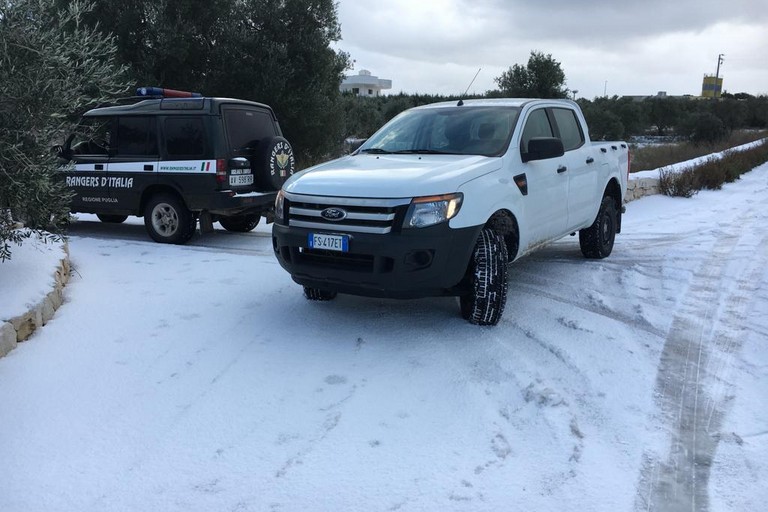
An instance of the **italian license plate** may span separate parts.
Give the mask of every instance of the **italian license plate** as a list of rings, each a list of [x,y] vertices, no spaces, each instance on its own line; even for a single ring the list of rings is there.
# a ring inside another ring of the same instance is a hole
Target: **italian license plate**
[[[230,175],[229,182],[230,186],[240,186],[249,185],[253,184],[253,174],[245,174],[241,175]]]
[[[308,244],[309,248],[335,251],[342,252],[348,252],[349,248],[349,235],[334,235],[326,234],[310,233],[308,236]]]

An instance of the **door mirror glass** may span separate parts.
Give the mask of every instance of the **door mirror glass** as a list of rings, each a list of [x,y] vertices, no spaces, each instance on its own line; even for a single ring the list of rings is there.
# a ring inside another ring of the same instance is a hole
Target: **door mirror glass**
[[[534,137],[529,140],[527,151],[521,154],[523,162],[542,160],[559,157],[564,155],[564,149],[562,141],[558,138],[550,137]]]

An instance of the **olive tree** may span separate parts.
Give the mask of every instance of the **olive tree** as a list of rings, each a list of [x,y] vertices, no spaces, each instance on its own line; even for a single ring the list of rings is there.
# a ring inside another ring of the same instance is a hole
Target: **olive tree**
[[[11,258],[11,243],[18,243],[35,233],[43,238],[60,232],[67,220],[69,195],[57,176],[58,161],[51,148],[73,124],[79,109],[112,96],[126,87],[120,78],[123,70],[113,62],[115,49],[111,38],[83,25],[83,16],[90,7],[87,3],[75,0],[57,8],[53,0],[0,0],[0,261]],[[17,230],[19,220],[31,229]]]
[[[495,80],[504,95],[512,97],[545,98],[568,98],[568,90],[565,86],[566,78],[560,63],[553,58],[551,54],[546,54],[532,50],[526,67],[516,63]]]

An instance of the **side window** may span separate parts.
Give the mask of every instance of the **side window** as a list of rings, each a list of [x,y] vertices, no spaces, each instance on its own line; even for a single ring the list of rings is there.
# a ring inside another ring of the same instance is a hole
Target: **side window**
[[[521,141],[521,151],[525,153],[528,147],[528,142],[535,137],[555,137],[545,109],[540,109],[531,112],[526,122]]]
[[[200,158],[204,156],[205,152],[205,141],[203,120],[198,117],[179,116],[167,118],[164,124],[165,146],[168,157],[185,158]]]
[[[573,110],[561,108],[554,108],[552,110],[565,151],[569,151],[577,148],[583,145],[585,141],[582,131],[575,113]]]
[[[154,156],[158,155],[157,138],[156,119],[152,117],[122,117],[118,119],[116,156]]]
[[[84,155],[107,156],[109,153],[113,118],[99,117],[87,117],[78,125],[73,135],[69,147],[73,155]]]
[[[260,141],[277,135],[276,129],[271,115],[266,111],[256,110],[234,109],[231,108],[224,111],[224,120],[230,151],[247,152],[251,152],[256,150]]]

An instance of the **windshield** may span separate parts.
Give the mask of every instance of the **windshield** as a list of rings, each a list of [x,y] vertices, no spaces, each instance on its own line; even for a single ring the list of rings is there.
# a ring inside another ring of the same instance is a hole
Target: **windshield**
[[[487,107],[459,106],[411,110],[401,113],[372,136],[359,150],[363,153],[397,153],[444,154],[499,156],[506,151],[520,109],[516,107]]]

